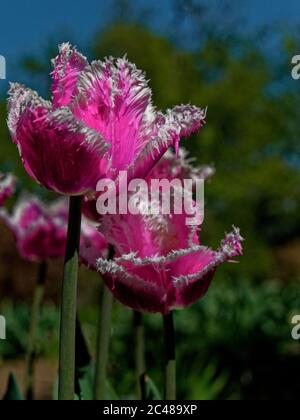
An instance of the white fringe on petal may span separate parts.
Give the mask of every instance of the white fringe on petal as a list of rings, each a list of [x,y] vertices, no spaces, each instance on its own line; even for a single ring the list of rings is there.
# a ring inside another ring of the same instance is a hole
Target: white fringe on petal
[[[215,269],[224,263],[229,262],[233,258],[237,256],[242,254],[242,250],[241,243],[244,240],[240,234],[240,230],[234,227],[234,231],[229,234],[227,234],[225,238],[221,243],[220,249],[216,253],[215,251],[214,260],[206,266],[201,270],[193,274],[183,276],[175,278],[173,280],[175,286],[178,287],[184,286],[190,283],[195,281],[199,281],[206,275],[211,271]]]
[[[36,108],[40,107],[50,111],[52,106],[51,102],[45,100],[39,96],[37,92],[22,85],[18,83],[11,83],[10,88],[8,94],[9,95],[8,102],[8,115],[7,124],[12,136],[14,137],[16,133],[17,127],[20,119],[27,107],[31,107]]]
[[[119,263],[130,262],[137,266],[143,266],[151,264],[158,265],[163,265],[175,261],[179,258],[201,251],[207,251],[207,248],[203,246],[195,246],[191,248],[178,250],[170,252],[167,256],[156,256],[141,258],[137,258],[135,253],[131,253],[118,258],[114,260]]]

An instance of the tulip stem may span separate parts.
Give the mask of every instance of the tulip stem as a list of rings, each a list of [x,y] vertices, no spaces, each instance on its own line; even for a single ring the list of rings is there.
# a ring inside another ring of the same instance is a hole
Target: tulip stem
[[[74,400],[75,366],[75,342],[76,320],[77,287],[78,279],[79,254],[81,223],[81,217],[82,197],[75,196],[70,198],[69,217],[66,253],[64,268],[64,276],[62,288],[61,316],[60,335],[60,349],[59,372],[59,400]]]
[[[103,289],[102,302],[101,304],[98,323],[97,345],[96,352],[96,360],[94,384],[94,400],[105,400],[105,395],[107,375],[107,369],[109,350],[109,346],[111,334],[112,314],[113,300],[113,296],[107,287],[104,284]],[[108,259],[111,260],[113,259],[115,252],[113,247],[110,247],[109,255]]]
[[[164,323],[164,330],[165,352],[165,400],[172,401],[176,400],[176,363],[175,340],[175,333],[173,313],[172,312],[163,317]]]
[[[146,396],[145,395],[145,375],[146,371],[145,352],[144,326],[143,321],[143,317],[140,312],[134,311],[134,319],[135,341],[135,364],[136,368],[137,390],[138,400],[145,400]]]
[[[95,373],[94,396],[94,400],[104,400],[105,398],[106,381],[109,346],[111,331],[111,323],[112,313],[113,297],[111,293],[108,288],[104,284],[103,290],[102,303],[101,308],[101,312],[99,318],[99,322],[97,342],[97,347],[96,366]]]
[[[29,331],[27,352],[26,357],[26,366],[25,389],[25,395],[27,400],[33,400],[34,394],[33,395],[34,379],[34,365],[36,354],[36,338],[39,321],[40,309],[43,298],[44,293],[44,289],[47,272],[47,263],[42,261],[39,265],[37,279],[34,292],[30,317],[30,324]]]

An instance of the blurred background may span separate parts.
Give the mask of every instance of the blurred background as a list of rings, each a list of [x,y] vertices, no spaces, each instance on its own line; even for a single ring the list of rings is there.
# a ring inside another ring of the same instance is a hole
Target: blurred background
[[[245,240],[245,254],[238,265],[229,265],[219,270],[208,296],[192,308],[176,314],[178,350],[179,398],[186,399],[297,399],[300,394],[300,342],[291,340],[292,316],[300,313],[300,84],[291,77],[291,58],[300,52],[299,2],[291,0],[251,0],[233,1],[169,0],[160,1],[132,0],[43,1],[33,0],[29,2],[15,1],[1,5],[0,52],[7,59],[7,81],[0,81],[0,171],[13,171],[19,177],[19,186],[46,198],[48,194],[33,184],[25,173],[6,127],[6,94],[9,81],[23,82],[48,97],[50,81],[50,58],[57,56],[57,44],[69,40],[91,59],[125,55],[144,70],[151,81],[155,104],[162,110],[177,104],[190,102],[208,109],[207,125],[200,134],[184,144],[199,164],[214,164],[217,173],[206,186],[206,216],[200,240],[205,244],[216,248],[224,234],[233,224],[240,227]],[[21,261],[16,252],[13,238],[5,226],[0,226],[0,314],[7,318],[7,341],[0,341],[0,399],[4,392],[9,372],[13,371],[22,385],[30,307],[37,267]],[[38,362],[35,377],[37,398],[51,398],[53,382],[56,378],[59,316],[58,307],[62,267],[58,263],[49,273],[38,337]],[[111,387],[119,398],[133,398],[135,386],[132,325],[132,313],[116,303],[109,366]],[[96,324],[101,287],[98,276],[82,269],[80,274],[79,315],[89,351],[93,355],[95,346]],[[160,317],[146,316],[148,372],[158,388],[162,386],[161,369],[162,351]]]

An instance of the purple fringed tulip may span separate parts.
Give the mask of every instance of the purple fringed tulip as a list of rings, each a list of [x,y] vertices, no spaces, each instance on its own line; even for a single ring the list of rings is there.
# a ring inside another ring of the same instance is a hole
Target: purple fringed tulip
[[[4,205],[5,201],[11,197],[14,194],[16,186],[16,180],[14,176],[10,174],[4,174],[0,173],[0,207]]]
[[[65,254],[67,235],[67,228],[68,206],[66,200],[60,199],[50,204],[45,204],[35,197],[24,197],[17,203],[11,216],[5,210],[1,210],[1,218],[12,232],[16,240],[16,246],[21,257],[25,260],[35,262],[44,262],[57,259],[62,259]],[[107,244],[102,234],[98,231],[93,223],[83,218],[82,225],[81,246],[86,254],[90,247],[97,248],[104,258],[107,253]]]
[[[181,218],[177,215],[146,218],[128,215],[121,217],[105,216],[105,233],[120,251],[114,260],[110,261],[100,258],[97,263],[98,269],[114,296],[124,304],[139,312],[159,312],[167,315],[171,310],[187,307],[195,303],[207,293],[215,272],[219,266],[242,254],[241,237],[238,229],[227,235],[216,252],[199,244],[198,235],[194,235],[190,243],[188,239],[194,232],[185,225],[185,215]]]
[[[217,252],[199,244],[199,226],[188,226],[186,222],[187,214],[173,214],[167,215],[106,215],[101,218],[101,230],[107,239],[116,250],[116,257],[110,261],[103,258],[98,258],[97,267],[107,285],[117,299],[134,310],[141,312],[159,312],[167,315],[172,309],[188,307],[193,304],[205,295],[210,285],[216,270],[219,266],[242,254],[242,239],[238,229],[227,235],[221,244]],[[214,171],[211,167],[192,168],[189,164],[185,152],[180,152],[181,160],[176,160],[174,155],[167,154],[149,175],[148,182],[153,178],[166,178],[170,180],[176,178],[205,178],[212,175]],[[91,203],[88,207],[89,213],[93,213]],[[141,200],[140,207],[144,206]]]
[[[175,107],[164,114],[155,110],[151,99],[152,95],[144,74],[126,59],[107,59],[89,64],[86,58],[68,44],[62,44],[59,50],[59,55],[53,61],[52,103],[39,98],[37,93],[18,84],[12,84],[9,94],[9,111],[8,124],[13,140],[17,145],[25,168],[32,178],[47,189],[66,195],[82,195],[90,191],[95,191],[97,182],[103,178],[117,178],[120,171],[128,170],[128,178],[144,178],[169,147],[173,147],[177,150],[181,138],[186,137],[200,129],[204,123],[206,111],[190,105]]]
[[[54,259],[62,258],[65,252],[66,236],[66,225],[65,216],[62,212],[61,202],[55,203],[46,207],[41,201],[36,198],[27,198],[23,197],[16,205],[11,216],[6,213],[1,215],[12,232],[16,240],[16,244],[19,254],[24,260],[37,262],[48,261]]]

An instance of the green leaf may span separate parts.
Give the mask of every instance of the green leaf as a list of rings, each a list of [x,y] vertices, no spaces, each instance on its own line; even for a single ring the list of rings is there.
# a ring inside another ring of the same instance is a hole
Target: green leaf
[[[216,365],[213,363],[211,363],[204,368],[203,368],[196,381],[194,382],[196,385],[192,393],[191,399],[198,400],[216,400],[220,395],[225,388],[228,382],[228,374],[224,372],[218,375],[218,370]]]
[[[92,398],[92,389],[90,389],[90,386],[93,382],[90,377],[91,363],[91,358],[82,328],[79,320],[77,316],[76,321],[76,338],[75,369],[75,394],[81,399],[83,393],[84,399],[91,400]]]
[[[79,386],[79,391],[77,394],[80,400],[93,400],[94,378],[95,372],[95,368],[93,364],[90,364],[89,366],[80,378],[78,382]],[[106,385],[105,396],[105,400],[120,400],[117,394],[109,382],[107,381]]]
[[[18,401],[16,400],[23,401],[24,399],[24,397],[18,385],[16,378],[14,374],[10,374],[8,382],[8,385],[6,393],[3,399],[3,401]]]
[[[152,379],[147,375],[146,374],[144,379],[145,383],[145,398],[147,401],[156,400],[162,400],[162,396],[161,396],[160,392]]]

